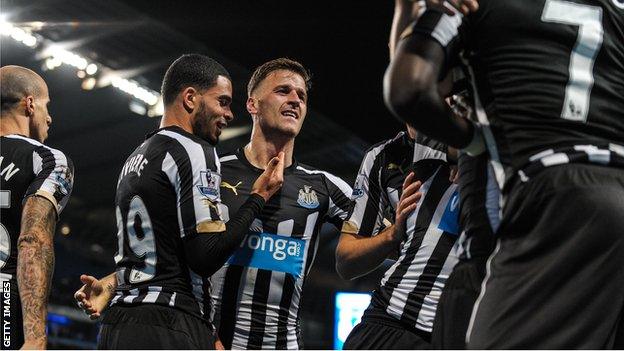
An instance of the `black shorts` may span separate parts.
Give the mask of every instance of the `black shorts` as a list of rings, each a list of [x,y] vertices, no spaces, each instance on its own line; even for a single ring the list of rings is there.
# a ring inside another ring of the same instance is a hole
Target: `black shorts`
[[[355,326],[344,342],[343,349],[350,349],[354,350],[359,349],[373,349],[377,350],[382,349],[405,349],[422,350],[431,349],[431,345],[430,341],[431,337],[430,333],[413,328],[407,328],[394,318],[388,315],[382,318],[378,316],[370,317],[365,314],[359,324]]]
[[[173,308],[150,304],[133,306],[113,305],[104,316],[98,342],[98,349],[214,349],[215,337],[207,321],[200,318]]]
[[[504,209],[496,247],[488,262],[485,288],[477,301],[469,332],[469,347],[479,349],[493,348],[502,349],[589,349],[622,348],[622,316],[624,312],[624,170],[585,164],[569,164],[545,169],[526,183],[513,184]]]
[[[0,312],[2,315],[2,338],[1,349],[17,349],[21,348],[24,342],[23,325],[21,303],[16,279],[11,279],[9,280],[2,280],[2,299]],[[8,301],[9,305],[9,308],[5,310]]]
[[[474,304],[480,292],[481,284],[485,275],[485,259],[474,259],[470,260],[460,260],[449,277],[443,289],[437,309],[432,332],[432,347],[435,349],[465,349],[465,345],[466,333]]]

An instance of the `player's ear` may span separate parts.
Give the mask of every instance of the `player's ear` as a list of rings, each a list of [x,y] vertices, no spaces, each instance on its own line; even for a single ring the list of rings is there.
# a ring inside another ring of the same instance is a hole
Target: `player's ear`
[[[28,117],[32,117],[34,114],[35,109],[34,102],[34,97],[31,95],[24,97],[24,107],[25,115]]]
[[[183,106],[188,113],[190,113],[197,107],[199,103],[197,95],[197,91],[195,88],[191,87],[187,87],[180,93],[182,101]]]
[[[247,110],[250,114],[254,115],[257,114],[257,100],[254,98],[250,96],[251,97],[248,97],[246,104]]]

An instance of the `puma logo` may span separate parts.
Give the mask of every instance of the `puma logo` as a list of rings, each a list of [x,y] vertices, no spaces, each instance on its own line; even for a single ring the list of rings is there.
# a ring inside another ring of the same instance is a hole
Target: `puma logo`
[[[399,165],[398,165],[394,163],[390,163],[389,165],[388,163],[387,169],[389,170],[400,169]]]
[[[228,188],[228,189],[232,190],[235,195],[238,195],[237,188],[238,186],[242,184],[242,181],[240,181],[235,185],[234,186],[228,183],[229,182],[222,181],[220,186],[224,188]]]

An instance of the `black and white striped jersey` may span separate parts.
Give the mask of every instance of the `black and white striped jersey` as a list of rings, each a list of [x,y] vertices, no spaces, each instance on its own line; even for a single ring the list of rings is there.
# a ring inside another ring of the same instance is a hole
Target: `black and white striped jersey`
[[[303,347],[298,316],[304,282],[314,262],[319,242],[319,232],[324,222],[331,222],[340,228],[349,211],[351,187],[337,176],[294,162],[284,170],[284,182],[281,190],[267,202],[260,216],[252,223],[249,233],[239,248],[222,268],[210,278],[214,308],[212,320],[225,347],[237,349],[297,349]],[[222,204],[221,209],[224,219],[237,212],[250,193],[252,184],[263,171],[249,164],[242,149],[234,154],[222,156]]]
[[[621,163],[605,161],[606,154],[622,157],[624,141],[624,32],[624,2],[620,0],[483,0],[479,2],[480,10],[466,17],[459,15],[449,17],[429,8],[414,26],[414,32],[436,41],[446,50],[447,64],[453,64],[462,49],[473,74],[476,112],[479,122],[482,126],[498,181],[501,186],[520,170],[535,162],[545,166],[574,162],[594,162],[618,167]],[[601,151],[588,153],[586,157],[567,157],[564,150],[579,151],[578,147],[588,150],[592,147]],[[540,162],[540,157],[550,157],[544,162]]]
[[[41,196],[49,200],[55,207],[58,215],[68,202],[73,186],[73,165],[70,159],[62,152],[44,145],[30,138],[14,134],[0,137],[0,239],[0,264],[2,280],[15,279],[18,252],[17,247],[17,241],[20,234],[22,207],[26,198],[33,195]]]
[[[400,245],[399,259],[386,271],[379,287],[374,291],[369,311],[382,311],[409,326],[431,333],[438,301],[445,282],[457,261],[454,248],[459,232],[458,218],[459,204],[457,186],[449,181],[450,168],[446,160],[446,146],[420,135],[414,143],[405,132],[401,132],[395,138],[375,145],[366,154],[353,190],[352,199],[355,204],[341,231],[364,236],[376,235],[383,227],[384,215],[388,206],[395,210],[401,194],[403,181],[410,171],[414,171],[417,179],[423,182],[420,191],[424,194],[415,210],[406,221],[407,235]]]
[[[460,260],[479,259],[483,260],[488,257],[494,249],[495,241],[494,235],[500,223],[501,212],[500,211],[502,199],[501,191],[496,181],[493,169],[489,161],[489,157],[486,153],[473,157],[460,151],[458,163],[459,181],[458,187],[460,196],[460,221],[461,234],[458,240],[457,255]]]
[[[196,235],[200,232],[219,232],[226,229],[217,207],[220,202],[220,167],[215,148],[207,142],[177,127],[167,127],[152,133],[128,158],[121,171],[118,181],[116,199],[116,213],[118,229],[118,251],[115,257],[118,286],[116,294],[111,303],[123,305],[154,304],[172,307],[202,317],[202,291],[193,290],[194,282],[200,282],[196,289],[201,289],[201,278],[190,270],[187,264],[183,246],[183,238]]]

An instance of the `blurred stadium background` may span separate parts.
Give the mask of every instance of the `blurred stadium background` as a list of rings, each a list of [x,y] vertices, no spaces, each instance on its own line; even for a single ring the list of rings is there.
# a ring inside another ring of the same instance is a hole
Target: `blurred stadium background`
[[[246,83],[254,67],[270,59],[284,56],[299,60],[313,72],[314,82],[307,120],[296,144],[295,155],[300,161],[334,173],[352,184],[364,152],[371,144],[393,136],[402,128],[385,110],[381,96],[381,81],[388,60],[387,40],[392,14],[392,1],[363,7],[358,1],[324,1],[301,3],[289,1],[175,1],[60,0],[28,1],[2,0],[0,4],[1,28],[0,61],[2,65],[15,64],[30,68],[41,74],[49,85],[52,102],[50,108],[53,121],[48,145],[62,150],[72,158],[76,166],[76,181],[73,195],[59,222],[55,244],[57,255],[49,318],[49,344],[51,348],[78,349],[95,347],[98,323],[91,321],[74,306],[73,293],[80,286],[79,275],[86,272],[100,277],[113,269],[113,257],[117,244],[114,214],[114,196],[117,177],[124,160],[148,132],[156,128],[162,108],[158,93],[164,71],[173,59],[184,53],[197,52],[213,56],[232,73],[235,89],[234,110],[236,118],[222,137],[219,150],[229,151],[245,144],[249,135],[249,118],[244,108]],[[341,312],[335,310],[336,293],[341,292],[369,292],[379,281],[384,267],[365,277],[351,281],[341,280],[334,271],[334,251],[339,232],[327,225],[323,230],[316,262],[305,286],[301,317],[306,349],[333,348],[335,335],[344,333],[335,328]],[[352,325],[365,295],[341,297],[347,303],[342,312]]]

